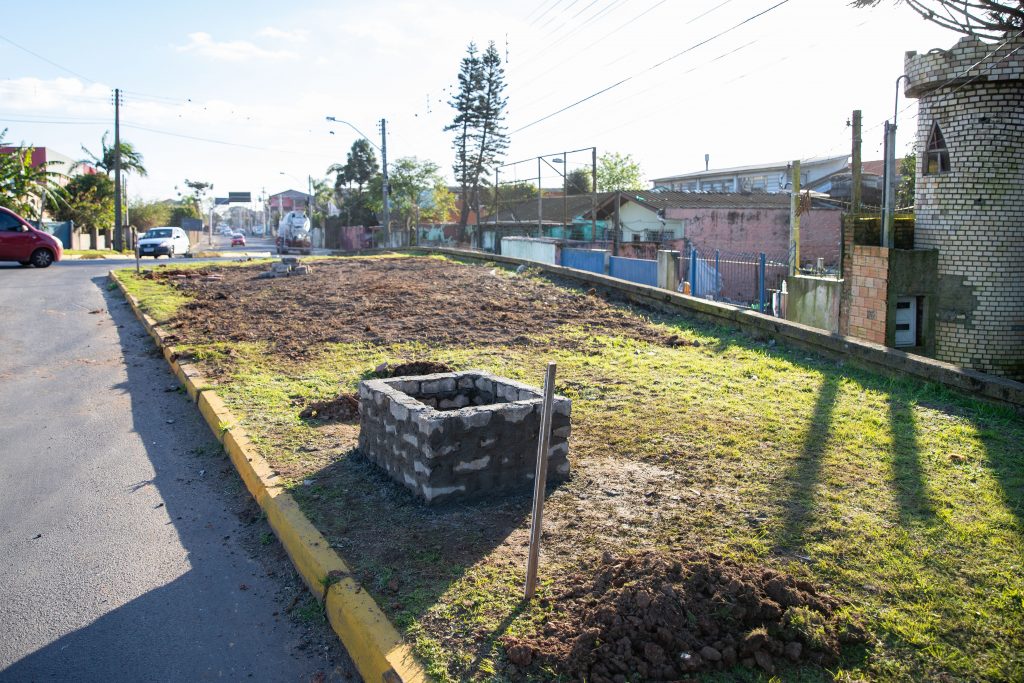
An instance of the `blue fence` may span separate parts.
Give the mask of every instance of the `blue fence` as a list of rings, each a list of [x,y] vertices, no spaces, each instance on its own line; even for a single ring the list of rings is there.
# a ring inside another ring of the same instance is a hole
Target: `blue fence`
[[[73,222],[69,221],[61,222],[44,221],[41,226],[39,221],[34,220],[29,222],[39,229],[52,235],[61,241],[63,248],[68,249],[72,248],[71,236],[73,229]]]
[[[561,265],[567,267],[600,274],[605,274],[605,252],[592,250],[564,248],[561,251]]]
[[[657,261],[613,256],[609,258],[609,275],[621,279],[652,286],[657,286]]]

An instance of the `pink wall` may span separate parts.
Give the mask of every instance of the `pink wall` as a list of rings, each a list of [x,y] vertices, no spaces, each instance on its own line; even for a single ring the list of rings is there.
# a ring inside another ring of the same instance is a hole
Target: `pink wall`
[[[666,212],[666,219],[684,220],[685,235],[698,250],[718,249],[723,252],[764,253],[779,257],[788,253],[789,230],[789,209],[744,209],[668,208]],[[825,209],[813,209],[801,216],[801,231],[800,248],[802,265],[812,265],[818,257],[824,258],[825,265],[837,266],[839,262],[841,233],[841,211]]]

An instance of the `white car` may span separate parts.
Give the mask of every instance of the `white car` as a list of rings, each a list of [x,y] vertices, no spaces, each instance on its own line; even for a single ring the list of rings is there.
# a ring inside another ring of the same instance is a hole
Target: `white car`
[[[187,236],[182,228],[174,227],[157,227],[149,230],[140,238],[138,244],[140,256],[152,256],[157,259],[161,254],[170,257],[187,254],[190,250],[190,244]]]

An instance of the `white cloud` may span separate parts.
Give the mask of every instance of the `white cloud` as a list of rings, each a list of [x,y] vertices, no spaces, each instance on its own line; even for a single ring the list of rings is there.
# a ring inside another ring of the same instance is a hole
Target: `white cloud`
[[[216,42],[209,33],[201,32],[196,32],[188,35],[189,41],[186,45],[177,46],[178,52],[193,52],[209,58],[226,61],[241,62],[257,59],[276,60],[286,60],[295,59],[299,56],[293,51],[279,49],[266,49],[258,46],[248,41],[230,41]]]
[[[308,31],[302,29],[288,30],[284,30],[273,27],[265,27],[256,34],[257,37],[275,39],[286,40],[295,43],[305,43],[308,37]]]

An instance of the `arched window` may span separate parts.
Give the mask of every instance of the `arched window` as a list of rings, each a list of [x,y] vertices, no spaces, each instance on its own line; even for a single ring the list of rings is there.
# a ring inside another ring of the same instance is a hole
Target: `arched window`
[[[939,126],[937,123],[933,123],[928,139],[926,147],[923,168],[924,175],[936,175],[950,172],[950,164],[949,155],[943,135]]]

